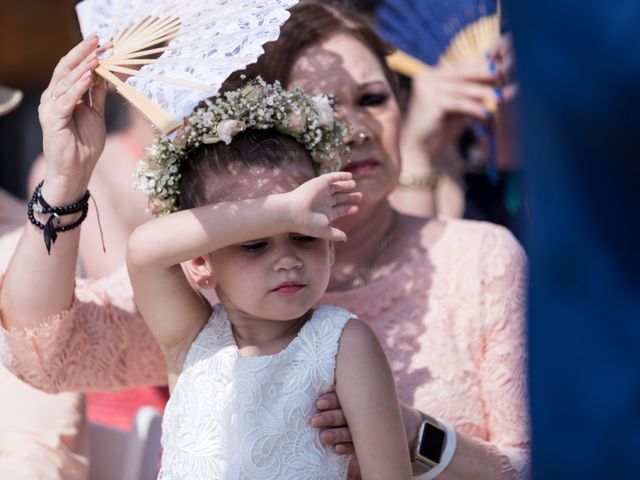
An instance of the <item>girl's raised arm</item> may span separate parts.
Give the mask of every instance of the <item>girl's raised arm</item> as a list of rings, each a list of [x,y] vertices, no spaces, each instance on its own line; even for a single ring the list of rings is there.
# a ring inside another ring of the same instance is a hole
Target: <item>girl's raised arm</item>
[[[210,307],[189,285],[180,266],[182,262],[204,256],[213,251],[234,244],[287,232],[294,232],[331,240],[343,240],[344,233],[332,227],[331,222],[339,217],[356,212],[360,195],[345,193],[356,187],[349,172],[337,172],[320,176],[305,183],[291,192],[258,198],[219,203],[178,212],[149,221],[136,229],[129,240],[127,255],[127,264],[138,307],[164,351],[191,344],[210,312]]]

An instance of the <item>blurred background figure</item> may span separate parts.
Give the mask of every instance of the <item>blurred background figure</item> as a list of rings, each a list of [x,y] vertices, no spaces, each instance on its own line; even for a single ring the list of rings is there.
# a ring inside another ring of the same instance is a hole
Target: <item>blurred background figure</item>
[[[83,395],[72,393],[48,394],[35,389],[20,381],[0,364],[0,391],[2,395],[0,402],[0,474],[2,478],[21,480],[36,479],[49,480],[86,480],[88,473],[88,465]],[[0,272],[5,270],[17,243],[25,217],[26,205],[0,188]],[[0,117],[17,106],[21,98],[21,93],[0,85]],[[2,341],[0,337],[0,355],[2,355]]]
[[[411,64],[393,59],[390,65],[402,75],[401,86],[405,92],[406,117],[401,136],[404,163],[399,187],[393,197],[394,205],[408,213],[424,216],[439,214],[498,223],[515,230],[523,209],[518,177],[518,163],[510,146],[512,117],[506,111],[515,91],[510,73],[513,62],[508,37],[500,39],[500,14],[496,0],[425,1],[417,0],[378,0],[373,7],[378,31],[388,42],[397,47],[401,55],[409,54],[413,59]],[[447,48],[455,39],[459,48]],[[469,40],[460,42],[462,36]]]
[[[0,118],[0,186],[21,199],[27,199],[44,175],[45,163],[41,157],[42,141],[37,109],[42,91],[46,88],[55,64],[81,37],[74,8],[78,0],[34,0],[25,3],[14,0],[3,0],[0,4],[0,82],[18,87],[25,92],[23,102],[9,117]],[[109,96],[107,108],[107,127],[110,133],[103,155],[99,162],[89,188],[99,208],[89,208],[89,215],[82,229],[80,249],[81,275],[90,278],[98,278],[109,274],[123,265],[127,239],[133,229],[148,218],[145,209],[146,201],[144,195],[132,188],[132,175],[144,148],[153,142],[153,132],[149,123],[114,94]],[[121,393],[87,393],[87,415],[89,420],[129,430],[135,412],[142,406],[149,405],[162,410],[168,394],[165,389],[145,388]],[[13,210],[19,223],[26,221],[26,207]],[[98,225],[96,210],[99,211],[102,234]],[[107,251],[103,251],[101,234]]]
[[[541,0],[536,2],[505,1],[513,29],[519,71],[522,150],[527,192],[531,200],[531,226],[527,241],[531,267],[529,320],[531,399],[533,434],[533,478],[546,480],[567,479],[638,478],[640,463],[640,364],[637,357],[640,340],[640,225],[637,211],[640,174],[638,151],[640,99],[640,4],[636,2],[598,2]]]

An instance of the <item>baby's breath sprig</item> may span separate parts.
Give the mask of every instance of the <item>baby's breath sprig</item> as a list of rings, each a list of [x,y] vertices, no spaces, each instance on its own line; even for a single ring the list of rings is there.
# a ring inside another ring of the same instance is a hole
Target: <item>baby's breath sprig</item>
[[[345,124],[336,117],[331,98],[323,95],[307,96],[299,87],[287,92],[278,81],[270,85],[259,77],[238,89],[205,101],[205,106],[195,109],[193,113],[185,119],[185,124],[173,140],[162,136],[147,150],[137,169],[134,185],[148,196],[148,211],[157,216],[176,211],[179,207],[179,193],[180,167],[193,151],[204,144],[212,144],[222,141],[229,144],[237,133],[249,129],[270,129],[291,136],[308,150],[320,173],[338,170],[343,159],[350,154],[343,141],[346,130]]]

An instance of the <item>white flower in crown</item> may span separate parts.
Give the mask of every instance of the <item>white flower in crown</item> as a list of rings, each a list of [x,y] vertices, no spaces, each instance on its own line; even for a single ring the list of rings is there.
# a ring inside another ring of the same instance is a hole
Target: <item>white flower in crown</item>
[[[242,121],[228,119],[230,120],[224,120],[217,124],[216,131],[216,136],[203,135],[202,140],[204,144],[211,144],[223,141],[226,145],[230,144],[233,136],[240,132],[245,130],[246,126]]]
[[[185,119],[184,126],[177,134],[174,141],[166,137],[159,138],[139,163],[135,178],[134,186],[148,196],[148,211],[158,216],[179,209],[180,166],[193,152],[204,144],[212,144],[222,141],[229,144],[237,133],[249,129],[270,129],[291,136],[308,150],[320,173],[338,170],[342,162],[348,158],[350,151],[343,141],[346,130],[344,123],[338,119],[333,108],[333,100],[325,95],[307,96],[298,87],[286,92],[278,82],[269,85],[259,77],[236,90],[227,92],[223,95],[205,101],[205,106],[197,108]]]

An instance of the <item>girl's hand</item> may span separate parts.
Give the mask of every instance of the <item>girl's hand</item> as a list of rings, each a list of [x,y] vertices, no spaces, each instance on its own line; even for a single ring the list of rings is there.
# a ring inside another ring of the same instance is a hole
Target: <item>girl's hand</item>
[[[356,185],[350,172],[332,172],[309,180],[291,192],[286,193],[286,201],[289,211],[289,229],[302,234],[334,241],[346,241],[347,237],[343,231],[331,226],[332,222],[341,217],[358,213],[358,204],[362,198],[362,193],[352,191]]]
[[[101,80],[91,92],[92,105],[87,104],[83,97],[89,90],[93,83],[92,71],[98,64],[97,50],[98,42],[97,36],[92,36],[81,42],[60,60],[54,71],[49,85],[42,95],[39,110],[39,116],[43,134],[43,149],[47,162],[47,170],[44,187],[48,193],[43,193],[49,202],[64,203],[76,201],[85,191],[97,160],[101,154],[105,144],[106,134],[104,119],[104,105],[107,86]]]

